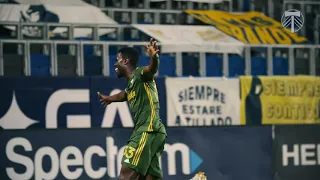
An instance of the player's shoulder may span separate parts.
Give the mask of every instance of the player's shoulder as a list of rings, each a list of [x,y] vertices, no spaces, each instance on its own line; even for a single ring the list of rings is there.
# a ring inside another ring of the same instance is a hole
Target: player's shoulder
[[[140,66],[142,67],[137,67],[135,71],[135,75],[138,77],[141,77],[139,76],[143,75],[143,68],[144,70],[145,66]]]
[[[135,73],[140,72],[138,73],[142,73],[142,72],[145,66],[139,66],[141,67],[137,67],[135,70]]]

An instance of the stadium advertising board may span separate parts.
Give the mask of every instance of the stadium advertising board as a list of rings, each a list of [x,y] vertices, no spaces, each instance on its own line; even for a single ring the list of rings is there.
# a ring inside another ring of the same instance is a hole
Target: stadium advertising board
[[[230,125],[240,125],[240,109],[239,86],[239,79],[208,78],[165,78],[167,101],[167,126],[207,126]]]
[[[320,125],[288,126],[275,126],[274,151],[274,158],[276,175],[277,175],[276,179],[287,180],[299,180],[303,179],[314,180],[320,180],[320,173],[319,169],[320,165]]]
[[[320,123],[320,78],[312,76],[244,76],[240,77],[241,91],[241,117],[242,121],[249,125],[272,124],[301,124]]]
[[[117,93],[124,89],[126,85],[126,81],[115,78],[95,77],[81,77],[73,78],[51,77],[26,77],[24,78],[0,78],[0,84],[2,88],[0,90],[0,129],[16,129],[39,128],[46,128],[50,129],[61,128],[79,128],[102,127],[133,127],[133,120],[127,102],[115,103],[111,104],[105,108],[100,103],[97,93],[99,91],[104,94],[109,95]],[[160,116],[165,124],[166,112],[164,78],[156,78],[161,109]]]
[[[216,11],[194,10],[186,10],[186,13],[199,20],[212,25],[218,29],[240,41],[245,43],[252,44],[290,44],[307,42],[306,38],[290,32],[285,29],[280,22],[266,16],[259,12],[237,13],[230,13],[223,11]]]
[[[33,179],[37,180],[44,179],[114,179],[118,176],[120,169],[122,155],[128,139],[131,133],[131,129],[125,128],[111,128],[107,129],[71,129],[49,130],[20,130],[2,131],[0,138],[0,179]],[[272,159],[271,155],[272,151],[271,147],[272,141],[270,127],[203,127],[199,128],[167,128],[168,137],[162,157],[161,162],[165,180],[189,179],[195,175],[199,171],[205,172],[208,179],[222,180],[229,176],[236,180],[240,180],[244,179],[251,180],[259,179],[268,180],[272,179],[271,161]]]

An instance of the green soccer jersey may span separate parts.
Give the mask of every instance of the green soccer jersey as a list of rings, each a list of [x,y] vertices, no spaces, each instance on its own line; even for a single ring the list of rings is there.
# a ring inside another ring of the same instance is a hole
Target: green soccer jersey
[[[145,67],[138,67],[129,81],[127,86],[125,90],[127,94],[127,99],[129,103],[130,110],[134,118],[134,132],[159,132],[166,133],[164,126],[161,121],[159,113],[160,105],[159,107],[158,93],[155,81],[154,80],[146,81],[142,80],[143,68]]]

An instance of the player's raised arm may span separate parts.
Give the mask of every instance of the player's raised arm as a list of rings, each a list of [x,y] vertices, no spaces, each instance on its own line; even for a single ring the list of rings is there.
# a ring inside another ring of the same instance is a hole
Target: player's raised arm
[[[142,76],[143,76],[145,80],[149,80],[153,79],[154,75],[158,70],[159,64],[159,50],[157,46],[157,42],[152,39],[151,37],[149,45],[145,44],[146,49],[148,54],[150,55],[151,59],[149,65],[144,68],[142,72]]]
[[[112,103],[113,102],[122,102],[127,100],[127,96],[125,91],[124,90],[119,93],[111,96],[107,96],[102,94],[99,92],[97,92],[98,96],[100,97],[100,101],[102,105],[106,106]]]

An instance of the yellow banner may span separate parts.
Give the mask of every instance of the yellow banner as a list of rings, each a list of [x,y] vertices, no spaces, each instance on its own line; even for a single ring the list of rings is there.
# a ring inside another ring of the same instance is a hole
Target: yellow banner
[[[304,76],[260,76],[256,77],[248,76],[240,77],[241,91],[241,123],[249,125],[270,124],[303,124],[320,123],[320,77]]]
[[[227,12],[221,11],[215,11],[193,10],[184,11],[193,17],[202,21],[205,23],[210,24],[214,26],[218,29],[240,41],[250,44],[287,44],[302,43],[307,41],[307,39],[296,34],[286,30],[281,24],[273,19],[263,15],[263,14],[256,12],[252,12],[241,14],[232,14]]]

